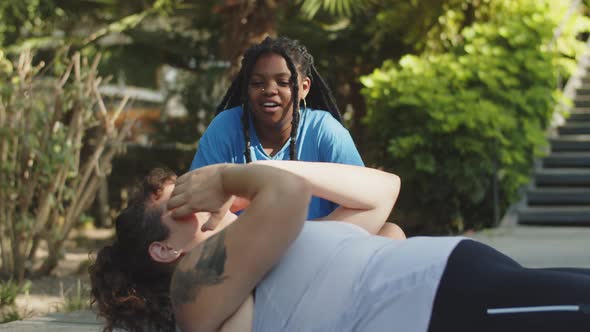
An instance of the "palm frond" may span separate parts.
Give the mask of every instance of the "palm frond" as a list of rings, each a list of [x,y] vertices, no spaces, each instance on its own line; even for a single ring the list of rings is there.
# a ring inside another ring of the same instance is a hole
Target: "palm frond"
[[[355,13],[366,9],[370,4],[375,3],[375,0],[298,0],[298,3],[301,4],[301,10],[304,16],[308,18],[313,18],[319,11],[323,10],[335,16],[343,16],[347,17],[351,16]]]

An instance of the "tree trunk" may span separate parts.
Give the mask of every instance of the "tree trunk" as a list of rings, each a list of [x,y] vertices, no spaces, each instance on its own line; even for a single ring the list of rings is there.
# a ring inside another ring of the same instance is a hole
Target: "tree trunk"
[[[59,261],[62,247],[63,247],[63,241],[53,242],[48,242],[48,257],[44,259],[44,260],[40,268],[33,273],[33,277],[37,278],[49,275],[54,268],[56,267]]]
[[[95,201],[96,218],[94,222],[94,227],[110,227],[112,224],[109,214],[110,208],[108,200],[108,182],[106,177],[101,178],[98,190]]]
[[[239,70],[242,56],[246,49],[252,45],[260,42],[267,36],[276,36],[276,17],[280,3],[286,3],[286,0],[223,0],[217,10],[223,17],[223,36],[221,44],[221,53],[225,60],[230,62],[230,67],[226,75],[231,79],[236,75]]]

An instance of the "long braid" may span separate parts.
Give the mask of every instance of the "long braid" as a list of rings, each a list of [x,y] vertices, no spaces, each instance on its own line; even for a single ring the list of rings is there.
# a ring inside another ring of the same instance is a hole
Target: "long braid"
[[[236,95],[236,91],[239,91],[240,87],[239,86],[241,80],[239,78],[240,77],[238,74],[238,78],[234,80],[224,96],[222,100],[217,107],[215,115],[219,114],[221,112],[226,109],[231,108],[227,106],[230,104],[230,99],[232,99],[232,97]]]
[[[300,116],[300,112],[298,108],[298,102],[294,101],[293,105],[292,126],[290,136],[291,139],[290,144],[290,160],[298,160],[296,151],[297,137],[297,133],[299,124]]]
[[[250,130],[250,107],[248,91],[251,73],[255,65],[257,59],[260,55],[263,49],[262,44],[260,44],[252,47],[246,51],[242,60],[242,64],[240,72],[238,76],[234,82],[239,81],[239,84],[236,85],[236,89],[239,88],[239,102],[242,106],[242,124],[245,144],[244,155],[247,163],[252,162],[250,150],[251,145]]]
[[[290,160],[297,160],[296,148],[297,142],[297,134],[299,123],[300,116],[299,107],[299,97],[298,93],[299,89],[298,80],[298,71],[291,58],[283,49],[278,50],[285,60],[289,69],[291,73],[291,87],[293,103],[292,119],[290,137],[291,138],[290,145]]]
[[[216,109],[216,115],[227,109],[242,105],[242,119],[241,117],[245,143],[244,155],[247,163],[251,162],[250,148],[251,144],[249,132],[249,104],[247,98],[247,91],[242,90],[247,90],[248,82],[247,76],[244,73],[244,65],[233,81],[230,87],[224,96],[221,102]]]
[[[258,56],[260,51],[259,47],[254,47],[247,51],[242,61],[241,77],[239,77],[241,83],[240,100],[242,107],[242,123],[245,145],[244,155],[247,163],[252,162],[251,157],[250,148],[251,144],[250,133],[250,104],[248,98],[248,89],[251,72],[255,64],[255,60]]]
[[[317,89],[311,89],[308,95],[310,107],[315,108],[323,109],[327,111],[337,120],[342,123],[342,118],[341,113],[335,101],[332,93],[330,89],[313,64],[311,67],[312,87],[316,85]]]
[[[246,161],[246,163],[250,163],[252,161],[251,159],[250,148],[251,144],[249,132],[249,112],[250,114],[249,108],[250,108],[248,103],[245,103],[243,107],[242,122],[243,129],[245,142],[245,147],[244,154]]]

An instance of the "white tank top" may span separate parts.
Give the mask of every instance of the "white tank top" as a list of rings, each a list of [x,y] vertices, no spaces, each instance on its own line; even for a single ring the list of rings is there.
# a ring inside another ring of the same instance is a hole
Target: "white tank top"
[[[440,237],[434,238],[416,237],[401,241],[370,235],[359,227],[347,223],[331,222],[307,222],[301,233],[278,264],[265,277],[256,287],[253,332],[308,331],[397,331],[414,332],[427,331],[435,294],[450,253],[462,239],[458,237]]]

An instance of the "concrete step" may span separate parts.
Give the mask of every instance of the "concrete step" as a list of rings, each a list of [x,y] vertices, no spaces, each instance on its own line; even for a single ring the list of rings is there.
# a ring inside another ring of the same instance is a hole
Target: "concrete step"
[[[585,151],[590,152],[590,135],[562,135],[562,136],[555,138],[550,139],[551,149],[554,152],[577,151],[581,152]]]
[[[543,168],[569,168],[586,167],[590,167],[590,152],[554,152],[548,156],[543,159]]]
[[[536,185],[539,186],[590,186],[590,169],[578,168],[555,168],[553,169],[541,169],[536,171],[534,176]]]
[[[558,131],[559,135],[590,135],[590,120],[589,122],[581,121],[568,121],[565,125],[558,127]]]
[[[577,95],[574,100],[574,105],[577,107],[590,107],[590,95],[586,95],[582,94],[583,95]]]
[[[590,93],[590,83],[586,82],[580,87],[581,88],[576,89],[576,96],[583,95],[589,95]]]
[[[590,207],[571,206],[553,207],[547,207],[544,206],[540,207],[528,207],[521,210],[518,217],[519,224],[538,225],[581,225],[590,226]]]
[[[590,207],[590,187],[540,187],[528,190],[526,195],[529,206],[542,205],[550,206],[561,205],[586,205]]]
[[[568,123],[570,121],[590,121],[590,108],[580,107],[576,107],[578,108],[574,108],[567,119]]]
[[[575,121],[590,121],[590,110],[583,108],[579,109],[575,109],[570,115],[567,120],[568,122]]]

